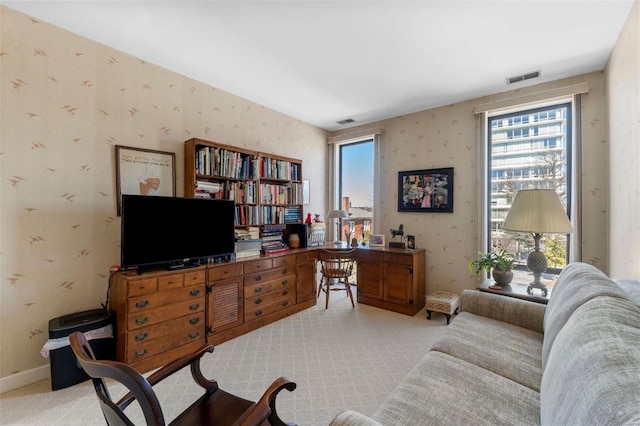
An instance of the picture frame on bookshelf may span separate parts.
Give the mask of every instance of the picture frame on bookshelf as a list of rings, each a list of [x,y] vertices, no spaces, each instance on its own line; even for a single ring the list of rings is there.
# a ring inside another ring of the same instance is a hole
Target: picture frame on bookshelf
[[[385,245],[385,235],[383,234],[370,234],[369,239],[369,246],[372,247],[384,247]]]
[[[398,212],[422,212],[445,213],[452,213],[454,204],[454,167],[447,168],[430,169],[407,171],[402,171],[398,173]]]
[[[310,203],[310,181],[308,180],[303,180],[302,183],[302,204],[305,205],[309,205]]]
[[[115,145],[116,173],[117,216],[121,215],[121,200],[123,194],[128,194],[150,196],[175,196],[176,192],[175,183],[176,172],[175,167],[175,153],[148,149]]]

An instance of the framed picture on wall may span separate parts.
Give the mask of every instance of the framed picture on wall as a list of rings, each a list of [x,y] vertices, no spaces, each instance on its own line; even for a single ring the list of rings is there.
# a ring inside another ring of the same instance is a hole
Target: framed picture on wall
[[[175,153],[121,146],[115,146],[116,160],[116,181],[117,203],[117,214],[121,215],[121,199],[123,194],[129,194],[151,196],[175,196]]]
[[[430,169],[398,172],[398,212],[424,212],[449,213],[453,212],[454,190],[454,170],[452,166],[451,168]]]

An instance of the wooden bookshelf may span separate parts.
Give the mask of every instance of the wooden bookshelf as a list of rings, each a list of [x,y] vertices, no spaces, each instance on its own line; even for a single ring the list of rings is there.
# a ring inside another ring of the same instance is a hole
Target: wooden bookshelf
[[[229,145],[195,138],[185,141],[185,197],[192,197],[230,199],[236,201],[236,227],[256,226],[268,224],[302,223],[302,160],[244,149]]]

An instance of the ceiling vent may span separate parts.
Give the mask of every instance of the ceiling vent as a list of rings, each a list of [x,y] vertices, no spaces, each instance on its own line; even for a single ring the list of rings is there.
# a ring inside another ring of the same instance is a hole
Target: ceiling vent
[[[519,82],[520,82],[531,79],[540,77],[542,71],[538,70],[532,72],[521,75],[511,77],[507,78],[507,83],[509,84],[513,84]]]
[[[355,122],[355,120],[351,118],[350,118],[342,120],[336,122],[341,125],[348,124]]]

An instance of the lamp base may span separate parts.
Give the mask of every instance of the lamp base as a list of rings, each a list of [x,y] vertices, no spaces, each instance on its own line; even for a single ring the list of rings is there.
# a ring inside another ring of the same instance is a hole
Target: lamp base
[[[534,276],[534,280],[527,288],[527,293],[532,295],[534,287],[543,291],[543,296],[547,296],[548,290],[546,286],[540,281],[542,273],[547,270],[547,259],[543,252],[539,251],[539,244],[540,234],[536,234],[534,251],[530,252],[527,261],[527,266]]]
[[[538,283],[534,281],[535,282],[530,283],[527,288],[527,293],[529,294],[533,294],[533,288],[542,290],[542,295],[546,297],[548,294],[548,288],[543,284],[538,282]]]

